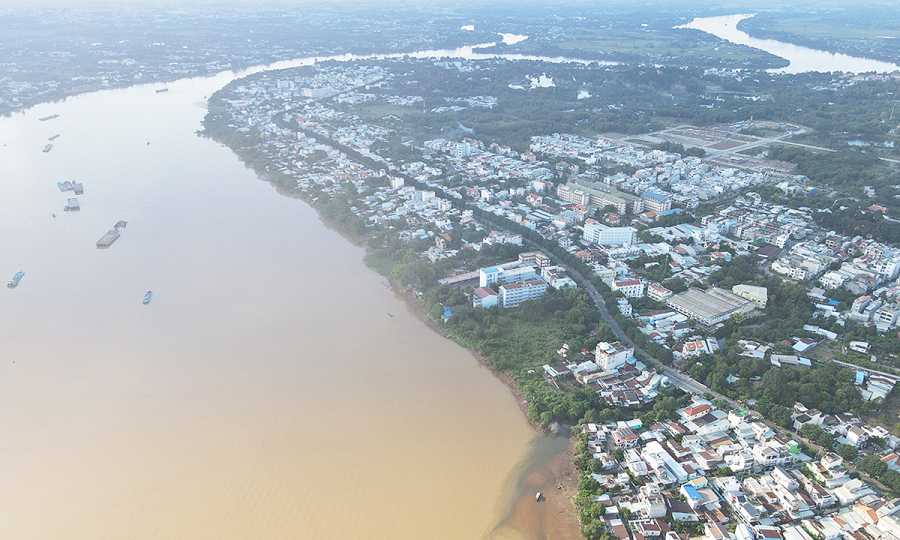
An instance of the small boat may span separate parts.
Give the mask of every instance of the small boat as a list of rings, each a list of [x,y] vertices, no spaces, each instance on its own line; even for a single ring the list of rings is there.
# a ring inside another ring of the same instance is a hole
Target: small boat
[[[67,190],[63,182],[58,182],[57,185],[60,190],[61,191],[63,192]]]
[[[60,134],[56,134],[48,138],[49,141],[53,141],[59,137],[60,137]]]
[[[541,500],[542,494],[539,492],[537,492],[535,498],[536,501],[540,501]]]
[[[151,301],[152,295],[152,291],[147,291],[142,301],[143,304],[147,304]]]
[[[59,117],[59,115],[57,114],[52,114],[52,115],[40,118],[39,121],[46,121],[54,119]]]
[[[70,181],[65,181],[63,184],[65,188],[65,190],[73,190],[74,188],[74,184]]]
[[[116,230],[116,231],[127,226],[127,222],[123,221],[125,220],[119,220],[115,225],[112,230]]]
[[[43,148],[42,152],[47,153],[52,149],[53,145],[52,144],[48,144]]]
[[[164,93],[169,91],[169,89],[167,88],[164,88],[156,90],[156,93]]]
[[[24,274],[25,273],[20,271],[15,274],[12,280],[8,282],[7,287],[12,288],[16,287],[21,279],[24,275]]]

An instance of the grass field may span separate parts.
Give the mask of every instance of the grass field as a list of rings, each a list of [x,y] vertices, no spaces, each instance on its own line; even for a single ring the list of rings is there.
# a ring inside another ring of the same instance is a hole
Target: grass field
[[[385,103],[367,103],[356,106],[360,115],[372,118],[382,118],[389,115],[404,116],[418,109],[411,107],[407,107]]]

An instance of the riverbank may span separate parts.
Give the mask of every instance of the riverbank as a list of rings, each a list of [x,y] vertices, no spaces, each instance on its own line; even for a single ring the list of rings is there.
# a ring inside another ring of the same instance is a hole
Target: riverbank
[[[529,540],[551,539],[558,540],[580,540],[579,520],[573,499],[576,494],[579,477],[574,465],[573,457],[577,437],[570,436],[564,449],[547,459],[541,459],[534,463],[526,463],[518,478],[511,511],[499,528],[513,529]],[[483,356],[470,350],[473,357],[486,368],[508,388],[526,419],[537,435],[544,437],[561,437],[528,416],[528,404],[524,393],[507,373],[493,369]],[[432,319],[428,314],[423,303],[413,291],[402,287],[393,280],[388,278],[396,294],[404,299],[410,311],[434,331],[448,340],[446,328]],[[534,495],[539,492],[543,495],[537,502]]]
[[[502,539],[509,535],[505,532],[513,531],[527,540],[538,540],[548,538],[564,540],[581,538],[579,531],[579,521],[573,498],[577,492],[578,476],[573,459],[576,437],[567,437],[565,446],[557,451],[551,449],[549,455],[539,453],[526,459],[513,482],[514,488],[507,507],[507,514],[494,532]],[[485,357],[470,349],[470,354],[506,386],[535,434],[541,437],[561,437],[528,416],[528,403],[523,392],[509,375],[492,367]],[[405,288],[389,276],[384,276],[397,297],[403,299],[409,311],[433,331],[449,340],[445,326],[430,317],[424,303],[414,290]],[[255,170],[258,178],[271,184],[280,194],[303,201],[316,210],[320,220],[350,242],[366,249],[367,254],[373,252],[366,235],[355,234],[330,221],[312,204],[295,194],[276,185],[265,171]],[[535,501],[536,492],[542,493],[542,501]]]

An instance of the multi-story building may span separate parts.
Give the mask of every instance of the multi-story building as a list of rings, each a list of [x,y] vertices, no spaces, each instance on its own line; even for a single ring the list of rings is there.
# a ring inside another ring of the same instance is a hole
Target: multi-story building
[[[664,302],[674,294],[672,291],[666,288],[659,284],[654,283],[647,286],[646,296],[652,299],[660,302]]]
[[[622,291],[625,296],[631,298],[640,298],[644,296],[644,283],[639,280],[626,280],[622,281],[613,281],[610,288],[614,291]]]
[[[584,224],[584,229],[583,238],[587,241],[595,244],[604,245],[615,245],[634,244],[637,236],[637,230],[631,227],[610,227],[595,221]]]
[[[498,305],[498,300],[499,298],[498,294],[488,287],[479,287],[473,291],[473,299],[472,297],[473,307],[481,307],[486,308]]]
[[[520,263],[532,265],[538,268],[543,268],[550,265],[550,258],[541,252],[538,251],[519,254],[518,259]]]
[[[532,280],[539,276],[535,267],[527,264],[514,264],[480,269],[480,286],[485,287],[497,284],[504,284]]]
[[[613,431],[613,442],[616,447],[625,449],[630,448],[634,448],[638,445],[639,439],[637,435],[632,429],[625,427]]]
[[[643,212],[643,200],[633,195],[621,192],[610,186],[597,182],[584,181],[570,182],[557,188],[557,197],[566,202],[601,208],[613,205],[618,213],[623,214],[630,212],[636,214]]]
[[[500,304],[502,308],[509,308],[519,306],[523,301],[538,299],[547,291],[548,283],[540,279],[502,285],[499,290]]]
[[[887,304],[877,309],[872,320],[877,324],[885,325],[889,328],[897,325],[898,317],[900,314],[900,307],[893,304]]]
[[[641,196],[642,203],[645,211],[651,211],[659,213],[670,210],[672,206],[672,200],[666,195],[658,192],[646,191]]]
[[[634,348],[625,346],[618,342],[609,343],[605,342],[599,342],[595,350],[595,363],[603,370],[611,370],[616,369],[624,365],[634,354]]]

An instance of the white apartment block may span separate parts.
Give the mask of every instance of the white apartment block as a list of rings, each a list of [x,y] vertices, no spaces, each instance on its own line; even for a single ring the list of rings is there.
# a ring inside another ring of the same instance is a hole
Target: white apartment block
[[[614,291],[622,291],[625,296],[631,298],[639,298],[644,297],[644,283],[639,280],[627,280],[623,281],[613,281],[610,288]]]
[[[480,269],[480,287],[485,287],[497,284],[504,284],[532,280],[539,276],[534,266],[523,264],[514,264]]]
[[[509,308],[516,307],[524,301],[538,299],[547,291],[548,285],[545,281],[538,279],[516,283],[501,285],[499,290],[500,306],[504,308]]]
[[[616,245],[631,244],[635,243],[637,235],[637,230],[631,227],[610,227],[598,222],[592,222],[585,224],[583,238],[589,242],[600,245]]]
[[[634,354],[634,348],[625,346],[618,342],[609,343],[605,342],[599,342],[595,350],[595,363],[603,370],[611,370],[616,369],[624,365]]]
[[[646,295],[652,299],[660,302],[664,302],[673,295],[673,292],[659,284],[650,284],[647,288]]]

